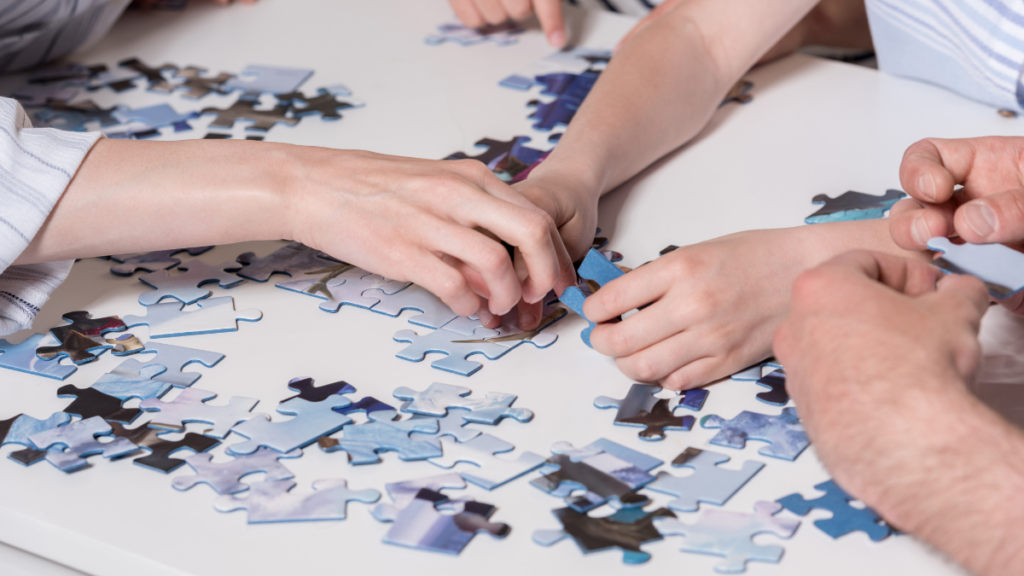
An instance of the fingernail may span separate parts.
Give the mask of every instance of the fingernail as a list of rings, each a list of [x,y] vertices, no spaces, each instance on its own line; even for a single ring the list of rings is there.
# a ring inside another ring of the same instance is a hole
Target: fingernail
[[[557,30],[552,32],[548,36],[548,42],[553,46],[557,47],[561,47],[565,44],[566,40],[566,36],[563,30]]]
[[[928,240],[931,238],[931,234],[925,219],[921,214],[914,219],[911,228],[912,236],[916,242],[923,246],[927,245]]]
[[[929,200],[934,201],[937,197],[936,189],[934,179],[931,174],[926,173],[919,177],[917,183],[917,187],[919,194]]]
[[[532,313],[522,313],[519,318],[520,327],[526,329],[527,326],[532,328],[537,319],[536,315]]]
[[[973,202],[967,204],[963,207],[966,221],[969,227],[978,235],[986,238],[992,234],[995,230],[996,222],[996,216],[991,207],[984,203],[978,202]]]

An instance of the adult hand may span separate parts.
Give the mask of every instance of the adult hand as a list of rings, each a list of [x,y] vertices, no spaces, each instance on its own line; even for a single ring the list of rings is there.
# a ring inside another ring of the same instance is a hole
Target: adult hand
[[[481,163],[473,160],[453,161],[422,160],[355,151],[339,151],[303,147],[296,155],[299,177],[290,196],[292,237],[338,258],[394,279],[412,281],[434,293],[461,316],[483,311],[499,318],[486,317],[485,323],[493,324],[519,302],[538,303],[550,290],[571,285],[575,278],[565,279],[565,271],[572,273],[572,265],[552,218],[502,182]],[[517,248],[521,261],[518,274],[504,246],[495,237]]]
[[[489,24],[494,25],[503,23],[509,20],[522,20],[528,18],[531,13],[535,12],[548,42],[553,46],[559,48],[565,45],[567,37],[561,7],[561,0],[448,0],[460,21],[466,26],[473,28],[479,28]]]
[[[585,316],[595,322],[606,322],[640,306],[654,303],[619,323],[600,325],[592,331],[591,342],[596,351],[615,357],[622,372],[636,381],[653,382],[674,390],[697,387],[719,379],[770,355],[772,335],[787,312],[791,283],[803,271],[829,257],[830,233],[850,226],[807,227],[748,231],[680,248],[603,286],[584,305]]]

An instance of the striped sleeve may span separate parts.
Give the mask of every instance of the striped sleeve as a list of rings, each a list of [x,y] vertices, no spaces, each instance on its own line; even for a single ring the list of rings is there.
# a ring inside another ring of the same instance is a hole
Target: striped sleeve
[[[101,133],[69,132],[46,128],[33,129],[24,111],[15,100],[0,97],[0,336],[30,327],[37,313],[53,291],[68,276],[73,260],[26,265],[13,265],[43,224],[92,146],[102,137]]]

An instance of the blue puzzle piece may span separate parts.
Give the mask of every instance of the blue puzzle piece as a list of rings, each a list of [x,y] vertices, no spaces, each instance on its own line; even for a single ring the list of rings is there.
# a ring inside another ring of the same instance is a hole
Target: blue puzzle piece
[[[565,289],[559,300],[573,311],[588,322],[588,327],[581,332],[581,338],[588,347],[591,347],[590,337],[592,330],[598,325],[588,320],[583,311],[583,305],[586,298],[580,290],[574,286]]]
[[[685,408],[694,411],[700,411],[709,395],[709,391],[705,389],[691,389],[686,391],[681,395],[682,397],[679,401],[678,407]]]
[[[222,85],[227,90],[243,90],[247,93],[263,93],[282,94],[295,92],[315,72],[311,69],[303,69],[258,65],[247,65],[239,76],[232,78]]]
[[[106,373],[90,387],[94,389],[124,401],[134,398],[144,399],[151,398],[159,398],[166,394],[173,386],[169,383],[153,380],[153,378],[165,372],[167,367],[157,364],[150,364],[142,368],[137,375],[133,376],[114,373]]]
[[[0,367],[63,381],[77,371],[77,367],[73,365],[66,366],[61,364],[58,358],[46,360],[38,357],[36,351],[40,342],[47,335],[41,334],[33,334],[18,344],[11,344],[5,339],[0,339]]]
[[[350,405],[350,400],[344,396],[333,395],[319,402],[310,402],[301,398],[294,398],[280,405],[277,411],[282,414],[295,416],[291,420],[273,422],[265,415],[257,415],[246,421],[233,427],[231,431],[250,439],[246,442],[228,446],[227,453],[234,455],[242,455],[254,453],[261,445],[284,453],[309,445],[322,436],[332,434],[351,422],[351,418],[337,412],[333,409]]]
[[[801,494],[791,494],[776,501],[783,507],[803,517],[812,509],[826,509],[834,514],[831,518],[815,520],[814,525],[834,539],[855,531],[861,531],[867,534],[873,542],[885,539],[895,531],[885,523],[879,515],[869,508],[856,508],[850,505],[854,498],[841,489],[832,479],[815,486],[815,489],[825,492],[823,496],[809,500],[805,499]]]
[[[786,387],[786,375],[784,369],[777,369],[764,376],[756,380],[756,384],[769,389],[769,391],[759,393],[755,396],[759,401],[776,406],[783,406],[787,404],[789,400],[789,396]]]
[[[625,274],[615,264],[611,262],[595,249],[591,248],[581,264],[578,271],[580,277],[597,282],[599,286],[603,286],[608,282]],[[583,304],[586,297],[577,287],[569,287],[563,293],[559,300],[587,321],[589,325],[581,334],[583,341],[590,347],[590,335],[596,324],[588,320],[583,312]]]
[[[726,420],[716,415],[705,416],[701,421],[703,428],[721,428],[720,432],[713,437],[710,442],[717,445],[740,449],[744,448],[747,439],[762,440],[772,444],[759,450],[759,454],[793,461],[811,443],[797,415],[795,408],[784,408],[779,416],[772,416],[746,411],[742,412],[732,419]]]
[[[775,369],[779,369],[783,368],[781,364],[777,362],[773,357],[769,359],[759,362],[732,375],[729,379],[736,381],[756,381],[762,378],[764,367],[769,367]]]
[[[948,238],[936,237],[927,241],[930,250],[941,252],[943,256],[931,262],[945,273],[969,274],[983,281],[991,294],[997,298],[1004,299],[1015,294],[1024,288],[1024,254],[1001,244],[953,244]]]
[[[594,402],[595,407],[603,409],[615,407],[617,411],[614,421],[615,425],[644,427],[637,435],[643,440],[664,440],[666,430],[680,430],[687,431],[691,429],[695,421],[694,416],[675,416],[674,412],[681,398],[660,398],[655,395],[662,389],[655,385],[633,384],[624,399],[615,399],[604,396],[597,397]]]
[[[530,101],[527,105],[536,107],[536,109],[528,118],[537,121],[531,126],[535,129],[543,131],[549,131],[560,125],[567,126],[579,108],[579,103],[565,98],[558,98],[553,101],[545,103],[537,100]]]
[[[72,418],[69,414],[62,412],[56,412],[45,420],[39,420],[27,415],[20,414],[10,419],[0,422],[0,447],[9,444],[18,444],[27,448],[10,453],[7,457],[24,465],[30,465],[43,459],[47,451],[36,449],[29,439],[32,435],[61,426],[68,424]]]
[[[384,451],[398,451],[400,460],[422,460],[443,456],[440,446],[428,441],[411,440],[410,436],[411,432],[434,433],[438,431],[437,419],[424,419],[396,421],[397,413],[393,411],[377,411],[368,415],[370,422],[346,428],[341,439],[323,439],[320,444],[326,452],[347,451],[350,464],[357,465],[381,462],[377,452]]]
[[[812,224],[830,222],[875,219],[882,218],[885,212],[891,208],[897,201],[906,196],[905,192],[889,189],[881,196],[876,196],[853,191],[849,191],[835,198],[820,194],[813,197],[812,204],[823,204],[824,206],[805,219],[805,223]]]
[[[435,368],[464,376],[470,376],[482,367],[481,363],[467,360],[469,356],[480,354],[491,360],[496,360],[513,349],[495,343],[485,342],[463,343],[457,342],[466,339],[465,335],[442,328],[420,335],[412,330],[402,330],[394,334],[393,339],[397,342],[410,343],[407,347],[400,351],[396,356],[405,360],[416,362],[423,361],[428,353],[436,353],[447,354],[445,358],[434,360],[430,365]]]
[[[125,109],[115,110],[112,114],[121,124],[128,124],[134,122],[143,124],[148,130],[168,126],[173,126],[176,132],[181,131],[192,130],[187,121],[197,116],[194,112],[186,113],[178,113],[169,104],[161,104],[137,109]]]

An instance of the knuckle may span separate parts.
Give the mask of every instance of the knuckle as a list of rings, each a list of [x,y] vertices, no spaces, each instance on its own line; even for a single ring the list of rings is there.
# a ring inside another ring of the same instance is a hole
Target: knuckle
[[[483,273],[496,273],[500,272],[507,266],[511,264],[507,251],[500,245],[490,241],[481,253],[479,264]]]
[[[620,330],[611,330],[608,339],[608,346],[613,356],[624,356],[630,351],[632,343],[632,339],[628,331],[619,329]]]
[[[831,275],[828,271],[821,268],[815,268],[801,273],[793,283],[792,292],[792,297],[794,302],[802,302],[814,299],[827,290],[832,282]]]
[[[636,358],[632,364],[632,370],[634,377],[642,382],[652,382],[657,380],[659,375],[658,368],[649,358]]]

